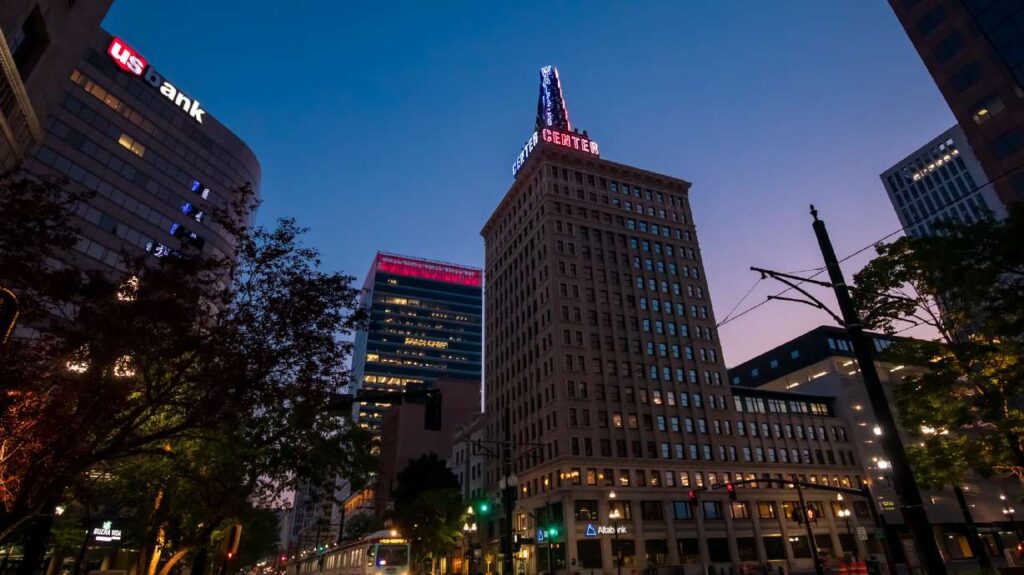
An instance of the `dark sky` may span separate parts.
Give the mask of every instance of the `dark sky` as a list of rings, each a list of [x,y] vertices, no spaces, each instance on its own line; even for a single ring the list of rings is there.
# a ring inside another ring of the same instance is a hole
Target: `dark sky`
[[[841,257],[866,246],[900,227],[877,175],[955,122],[886,2],[877,0],[624,3],[620,2],[388,2],[175,0],[170,2],[118,0],[104,23],[250,145],[263,164],[261,223],[292,215],[311,230],[307,241],[322,251],[325,266],[364,278],[376,249],[482,266],[483,244],[478,232],[511,183],[510,165],[533,127],[540,66],[558,65],[572,122],[601,144],[602,157],[692,181],[691,199],[717,317],[721,320],[756,281],[751,264],[790,272],[821,266],[806,207],[816,203]],[[774,301],[721,328],[726,362],[735,364],[829,320],[821,311]],[[738,310],[763,300],[776,286],[762,281]],[[863,256],[846,262],[848,275],[864,262]]]

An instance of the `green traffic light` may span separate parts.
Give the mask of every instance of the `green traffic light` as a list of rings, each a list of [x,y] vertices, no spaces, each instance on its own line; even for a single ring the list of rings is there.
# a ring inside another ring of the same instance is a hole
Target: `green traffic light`
[[[490,507],[489,503],[485,502],[481,502],[478,506],[478,509],[480,513],[485,513],[489,512]]]
[[[547,535],[550,537],[557,537],[558,535],[558,528],[554,526],[552,526],[547,529]]]

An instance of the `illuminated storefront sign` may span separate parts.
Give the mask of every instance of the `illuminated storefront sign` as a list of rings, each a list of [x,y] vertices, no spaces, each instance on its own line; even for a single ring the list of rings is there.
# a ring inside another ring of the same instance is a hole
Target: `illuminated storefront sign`
[[[598,143],[579,134],[563,132],[553,129],[545,128],[535,133],[529,138],[514,162],[512,170],[514,178],[525,163],[531,153],[540,141],[599,156],[599,148]]]
[[[121,530],[112,528],[112,521],[105,521],[101,526],[93,529],[92,534],[94,540],[98,542],[108,543],[113,542],[120,542],[122,533]]]
[[[422,338],[406,337],[404,341],[405,345],[409,345],[422,347],[426,347],[438,349],[447,349],[449,343],[445,341],[431,340]]]
[[[482,271],[478,269],[458,266],[455,265],[383,254],[379,254],[377,260],[377,271],[390,274],[468,286],[478,287],[482,285]]]
[[[167,81],[142,57],[119,38],[114,37],[108,48],[108,54],[123,71],[139,77],[162,94],[196,121],[201,124],[205,113],[198,100],[193,99],[180,92],[174,85]]]
[[[627,527],[624,525],[613,526],[601,525],[595,525],[592,523],[588,523],[586,527],[585,534],[588,537],[596,537],[602,535],[615,535],[616,531],[621,535],[627,533]]]

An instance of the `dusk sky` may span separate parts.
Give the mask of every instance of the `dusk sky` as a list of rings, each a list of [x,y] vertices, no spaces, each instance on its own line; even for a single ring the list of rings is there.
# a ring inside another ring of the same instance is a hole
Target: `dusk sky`
[[[956,122],[886,2],[871,0],[626,3],[622,2],[464,2],[357,3],[299,0],[177,0],[169,2],[118,0],[103,27],[121,37],[251,146],[263,166],[261,224],[289,215],[312,229],[306,241],[321,250],[325,267],[356,275],[360,285],[377,250],[483,266],[483,243],[479,231],[512,182],[510,165],[533,128],[540,66],[558,66],[571,121],[600,143],[603,158],[692,181],[690,197],[717,318],[720,322],[756,281],[751,264],[789,272],[821,267],[807,206],[813,202],[828,225],[840,258],[900,228],[877,175]],[[720,328],[726,361],[731,366],[830,320],[824,313],[794,303],[772,302]],[[762,281],[738,310],[760,302],[780,287]],[[848,276],[864,263],[870,251],[843,264]]]

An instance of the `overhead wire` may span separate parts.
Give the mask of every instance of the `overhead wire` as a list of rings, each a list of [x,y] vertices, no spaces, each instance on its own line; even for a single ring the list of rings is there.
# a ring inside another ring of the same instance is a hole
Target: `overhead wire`
[[[959,197],[939,206],[933,213],[938,213],[980,192],[985,188],[1021,169],[1024,165],[1018,165],[1000,174],[995,178],[991,178],[986,182],[975,187]],[[900,233],[918,224],[928,218],[923,217],[911,222],[876,240],[839,260],[838,263],[842,263],[858,255],[895,235]],[[716,324],[717,329],[757,309],[775,298],[783,295],[793,290],[793,287],[789,287],[775,294],[735,315],[730,314],[724,319]],[[798,286],[820,275],[826,271],[825,267],[804,270],[803,272],[817,270],[814,274],[795,284]]]

